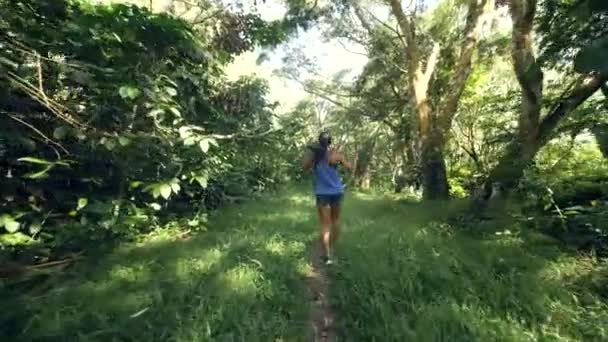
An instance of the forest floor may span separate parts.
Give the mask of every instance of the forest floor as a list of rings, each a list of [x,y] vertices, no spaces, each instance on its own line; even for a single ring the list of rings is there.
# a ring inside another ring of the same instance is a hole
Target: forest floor
[[[608,341],[608,267],[586,256],[565,251],[549,238],[495,223],[483,237],[454,229],[443,222],[458,203],[423,203],[384,196],[348,194],[345,201],[342,239],[339,247],[337,264],[325,267],[318,262],[317,224],[312,198],[304,191],[294,189],[216,211],[210,216],[206,231],[179,239],[169,232],[151,237],[140,243],[125,245],[103,257],[83,261],[27,291],[4,283],[0,289],[3,308],[0,313],[0,340],[13,341],[384,341]]]

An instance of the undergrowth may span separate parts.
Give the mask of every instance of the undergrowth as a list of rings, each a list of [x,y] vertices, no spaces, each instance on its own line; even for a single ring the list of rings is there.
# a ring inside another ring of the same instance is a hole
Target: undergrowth
[[[505,223],[498,223],[482,237],[444,223],[448,215],[459,207],[459,203],[421,203],[369,194],[348,194],[344,207],[343,238],[337,250],[338,263],[329,269],[331,302],[338,317],[340,341],[608,341],[608,294],[606,290],[608,267],[588,255],[574,255],[549,237]],[[52,274],[26,287],[21,283],[5,280],[0,291],[5,309],[0,312],[1,340],[59,341],[305,341],[309,335],[307,320],[309,305],[304,278],[310,273],[309,245],[317,236],[317,226],[312,197],[299,190],[290,190],[280,194],[268,194],[265,198],[215,212],[206,223],[207,230],[189,238],[180,237],[169,230],[135,244],[125,245],[106,256],[81,262],[63,273]]]

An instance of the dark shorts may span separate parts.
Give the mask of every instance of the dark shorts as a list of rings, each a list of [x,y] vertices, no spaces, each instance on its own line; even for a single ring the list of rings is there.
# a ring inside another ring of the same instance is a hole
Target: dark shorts
[[[330,206],[332,207],[339,206],[341,203],[343,199],[343,194],[332,194],[330,195],[316,195],[316,200],[317,206],[322,207]]]

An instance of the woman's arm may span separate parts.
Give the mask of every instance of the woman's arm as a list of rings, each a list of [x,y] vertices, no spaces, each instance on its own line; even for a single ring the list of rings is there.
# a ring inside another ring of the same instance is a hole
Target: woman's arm
[[[350,162],[340,153],[335,151],[336,152],[333,152],[332,160],[333,158],[334,163],[338,163],[338,162],[344,166],[347,170],[352,171],[352,166]]]
[[[302,161],[302,166],[304,170],[305,171],[309,171],[312,169],[314,162],[314,155],[310,151],[306,153]]]

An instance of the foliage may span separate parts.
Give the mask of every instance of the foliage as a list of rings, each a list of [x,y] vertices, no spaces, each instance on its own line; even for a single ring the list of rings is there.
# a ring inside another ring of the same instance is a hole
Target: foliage
[[[290,341],[304,341],[307,325],[303,324],[307,316],[306,294],[301,277],[309,271],[307,245],[316,236],[310,228],[314,218],[306,214],[309,201],[296,202],[298,195],[292,192],[229,208],[223,208],[211,214],[206,224],[200,225],[191,214],[173,219],[154,234],[136,244],[124,244],[117,250],[96,260],[81,263],[64,274],[47,278],[42,270],[22,278],[5,281],[0,288],[0,295],[5,306],[13,309],[0,312],[0,339],[7,340],[67,339],[76,341],[121,339],[155,341],[165,340],[188,341],[221,340],[239,340],[266,341],[280,338]],[[183,236],[183,225],[206,231],[197,236]],[[41,290],[46,295],[37,297]]]
[[[286,164],[280,149],[290,144],[288,135],[274,126],[274,106],[265,99],[268,89],[264,81],[251,78],[229,81],[223,79],[222,68],[234,51],[220,48],[196,34],[190,25],[167,14],[154,14],[144,8],[128,5],[94,5],[83,2],[53,2],[3,1],[2,6],[0,68],[6,76],[0,79],[0,154],[2,158],[3,196],[2,213],[11,219],[3,221],[8,234],[2,247],[26,240],[32,244],[67,249],[82,248],[84,241],[103,241],[115,236],[130,236],[155,229],[163,209],[202,210],[215,207],[231,198],[246,196],[285,180],[287,167],[275,168],[277,164]],[[14,222],[21,224],[18,232]]]

